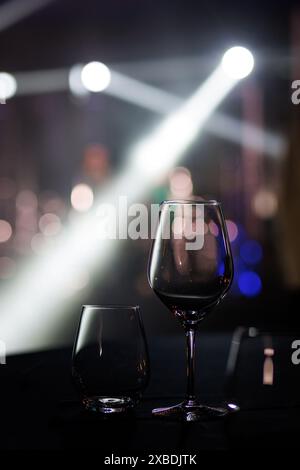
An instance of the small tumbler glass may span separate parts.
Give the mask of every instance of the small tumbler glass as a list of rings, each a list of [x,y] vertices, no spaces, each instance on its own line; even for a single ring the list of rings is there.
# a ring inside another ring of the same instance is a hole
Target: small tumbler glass
[[[72,374],[81,397],[82,402],[86,410],[109,414],[121,413],[132,409],[139,401],[148,382],[149,376],[149,363],[147,345],[143,326],[138,306],[102,306],[84,305],[73,349]]]

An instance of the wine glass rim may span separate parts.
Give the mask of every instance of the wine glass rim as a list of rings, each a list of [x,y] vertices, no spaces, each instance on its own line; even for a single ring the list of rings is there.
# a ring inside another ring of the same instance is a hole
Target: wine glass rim
[[[116,304],[100,305],[87,304],[83,304],[82,307],[82,308],[86,308],[103,309],[101,310],[108,309],[127,309],[127,310],[131,309],[135,309],[135,310],[139,309],[139,305],[120,305]]]
[[[222,204],[216,200],[198,200],[200,201],[193,200],[189,200],[181,199],[183,200],[178,199],[175,200],[165,200],[161,202],[161,205],[178,205],[182,204],[191,205],[208,205],[219,206]]]

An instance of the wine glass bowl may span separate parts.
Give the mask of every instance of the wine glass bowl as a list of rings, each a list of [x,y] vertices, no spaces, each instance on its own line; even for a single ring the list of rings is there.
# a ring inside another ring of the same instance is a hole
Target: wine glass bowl
[[[198,203],[185,201],[179,202],[169,201],[162,203],[160,221],[150,257],[149,270],[149,284],[162,301],[179,319],[185,325],[197,324],[225,295],[231,284],[233,276],[233,267],[231,253],[226,228],[220,206],[216,201],[207,201]],[[165,230],[169,224],[171,230]]]
[[[199,404],[195,397],[194,384],[194,365],[195,332],[203,319],[223,298],[229,290],[233,277],[233,263],[228,235],[224,218],[220,204],[216,201],[164,201],[161,206],[159,223],[155,239],[153,243],[149,259],[148,276],[150,285],[156,294],[181,323],[184,328],[187,339],[187,359],[188,385],[186,401],[181,404],[170,408],[154,410],[153,413],[162,416],[178,416],[185,420],[196,420],[204,413],[213,414],[214,409]],[[224,410],[215,410],[216,414],[222,414]]]

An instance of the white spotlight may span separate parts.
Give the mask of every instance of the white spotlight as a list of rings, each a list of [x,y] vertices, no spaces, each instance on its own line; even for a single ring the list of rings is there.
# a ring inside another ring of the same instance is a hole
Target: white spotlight
[[[222,60],[222,66],[225,73],[230,77],[234,79],[242,79],[249,75],[253,69],[254,65],[254,58],[251,52],[247,49],[243,47],[233,47],[228,50],[225,53]]]
[[[17,88],[17,83],[15,77],[10,74],[5,72],[1,72],[0,75],[0,100],[1,102],[5,102],[5,100],[10,98],[15,95]]]
[[[110,83],[111,79],[111,75],[110,71],[108,67],[102,63],[98,62],[90,62],[84,66],[81,72],[81,79],[84,86],[88,91],[95,92],[100,92],[107,88]]]

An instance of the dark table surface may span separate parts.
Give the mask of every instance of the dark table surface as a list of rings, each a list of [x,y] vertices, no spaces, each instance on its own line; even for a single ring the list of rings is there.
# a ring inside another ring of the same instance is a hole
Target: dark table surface
[[[103,418],[85,413],[81,408],[71,380],[71,348],[7,357],[7,365],[0,365],[0,415],[1,419],[0,436],[0,449],[78,449],[96,449],[103,456],[112,454],[127,455],[156,453],[198,453],[203,450],[271,448],[279,447],[297,447],[300,436],[300,406],[289,406],[288,394],[285,403],[279,406],[271,401],[264,406],[255,406],[255,390],[244,389],[253,399],[254,406],[244,406],[240,412],[223,419],[207,420],[196,423],[181,423],[162,420],[151,416],[151,408],[163,405],[176,404],[184,394],[185,376],[184,337],[162,337],[153,339],[150,345],[151,371],[151,380],[143,400],[131,415],[111,418]],[[219,404],[224,401],[225,371],[231,339],[229,334],[200,335],[197,357],[197,387],[203,402],[210,404]]]

